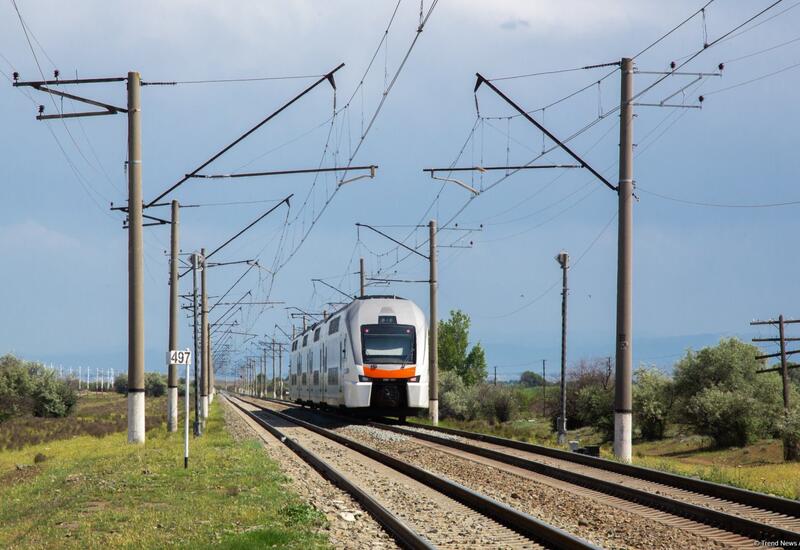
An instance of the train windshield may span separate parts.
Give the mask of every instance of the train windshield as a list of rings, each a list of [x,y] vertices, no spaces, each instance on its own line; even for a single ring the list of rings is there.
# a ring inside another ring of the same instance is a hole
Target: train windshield
[[[361,329],[363,357],[365,363],[378,363],[407,364],[415,362],[415,331],[413,326],[407,325],[363,325]]]

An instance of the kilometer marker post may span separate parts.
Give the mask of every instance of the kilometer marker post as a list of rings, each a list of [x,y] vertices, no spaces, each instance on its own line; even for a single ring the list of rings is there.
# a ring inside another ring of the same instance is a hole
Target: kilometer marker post
[[[168,364],[171,366],[185,365],[186,370],[185,381],[185,403],[184,456],[184,468],[188,468],[189,446],[189,427],[190,405],[189,392],[190,394],[190,378],[191,350],[187,349],[185,350],[170,350],[168,353]]]

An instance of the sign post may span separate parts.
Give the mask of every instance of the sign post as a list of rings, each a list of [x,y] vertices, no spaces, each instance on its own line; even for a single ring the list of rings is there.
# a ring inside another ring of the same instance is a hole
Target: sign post
[[[188,349],[184,350],[169,350],[167,360],[170,365],[185,365],[186,369],[185,384],[185,411],[184,450],[184,468],[188,468],[189,446],[189,405],[190,377],[191,351]]]

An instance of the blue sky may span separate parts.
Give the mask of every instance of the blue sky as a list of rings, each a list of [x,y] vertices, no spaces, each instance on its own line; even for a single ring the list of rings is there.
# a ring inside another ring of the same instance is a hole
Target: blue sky
[[[473,88],[476,71],[492,78],[600,64],[635,54],[700,7],[702,2],[440,1],[353,162],[380,165],[377,178],[347,184],[323,207],[335,188],[333,176],[188,181],[173,196],[186,204],[279,200],[295,192],[291,210],[281,209],[220,253],[220,262],[258,257],[269,268],[284,264],[275,277],[254,268],[230,294],[235,299],[250,288],[258,296],[319,312],[337,293],[311,281],[320,277],[349,293],[356,291],[358,257],[364,256],[370,273],[412,280],[427,277],[425,261],[396,252],[392,243],[355,227],[355,222],[386,226],[382,230],[415,246],[424,242],[427,230],[410,227],[433,217],[481,232],[442,231],[440,244],[452,244],[460,235],[474,247],[440,249],[440,312],[460,308],[473,317],[472,339],[486,347],[489,364],[510,377],[547,357],[555,372],[560,345],[559,267],[552,257],[563,248],[579,261],[570,272],[569,360],[613,354],[616,275],[616,196],[582,170],[533,170],[516,174],[488,190],[499,174],[464,176],[467,182],[485,191],[460,211],[470,196],[463,188],[430,180],[424,167],[523,164],[542,150],[542,136],[485,89],[476,94],[483,119],[477,119]],[[634,361],[668,366],[687,348],[713,343],[722,335],[754,336],[750,319],[796,314],[798,256],[792,253],[798,205],[769,208],[721,208],[680,202],[745,205],[800,201],[796,186],[800,112],[796,99],[799,70],[757,78],[800,63],[800,7],[785,1],[737,34],[702,53],[684,70],[712,72],[724,61],[723,77],[706,77],[669,101],[696,104],[699,93],[707,96],[702,109],[637,107],[635,176],[640,190],[634,216]],[[347,161],[410,44],[419,23],[419,3],[403,1],[361,89],[357,87],[397,5],[395,1],[76,2],[17,0],[45,76],[57,67],[64,77],[118,76],[137,69],[145,80],[197,80],[321,74],[344,62],[336,77],[338,114],[331,124],[334,96],[324,84],[206,170],[215,173],[328,166]],[[25,80],[41,78],[12,3],[0,3],[0,102],[3,199],[0,203],[0,351],[58,363],[126,368],[127,306],[126,235],[108,203],[125,201],[126,120],[122,116],[39,123],[34,118],[37,104],[56,110],[49,97],[12,88],[6,76],[16,69]],[[239,83],[191,84],[143,89],[144,196],[151,199],[311,82],[310,78]],[[534,116],[563,138],[600,117],[600,121],[569,144],[612,181],[617,181],[617,117],[606,113],[619,102],[619,77],[617,72],[583,92]],[[147,369],[161,370],[167,335],[167,228],[145,228]],[[269,202],[182,210],[182,250],[213,249],[269,207]],[[496,81],[497,85],[527,109],[536,109],[601,79],[611,68]],[[658,71],[703,47],[703,18],[697,17],[637,59],[637,91],[657,79],[643,71]],[[766,2],[713,2],[707,10],[705,30],[710,42],[770,3]],[[235,317],[246,331],[272,336],[276,323],[289,327],[287,311],[249,306]],[[74,87],[76,93],[124,106],[124,84]],[[223,293],[245,270],[233,265],[208,272],[211,294]],[[673,75],[640,99],[657,103],[693,80]],[[399,284],[383,290],[412,298],[427,310],[425,285]],[[239,357],[253,353],[252,342],[232,341]],[[555,150],[540,162],[570,162]],[[188,324],[180,337],[189,346]]]

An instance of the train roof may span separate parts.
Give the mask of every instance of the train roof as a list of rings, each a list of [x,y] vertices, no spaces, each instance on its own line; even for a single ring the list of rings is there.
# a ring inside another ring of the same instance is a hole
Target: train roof
[[[328,314],[327,318],[309,325],[304,331],[298,333],[292,341],[298,340],[305,334],[311,333],[317,328],[325,323],[346,309],[350,307],[355,303],[359,301],[377,299],[387,299],[406,300],[408,299],[395,295],[388,294],[386,295],[366,295],[354,298],[354,300],[329,314]]]

